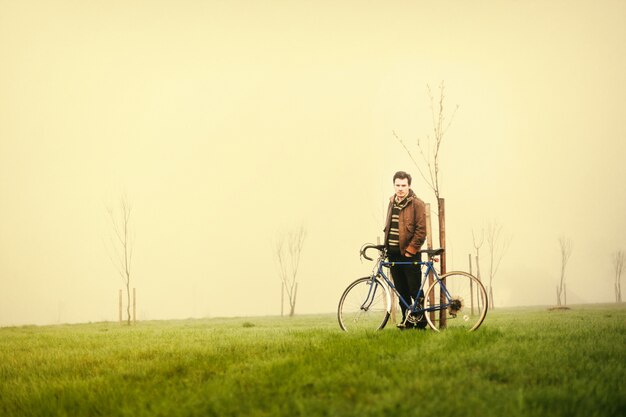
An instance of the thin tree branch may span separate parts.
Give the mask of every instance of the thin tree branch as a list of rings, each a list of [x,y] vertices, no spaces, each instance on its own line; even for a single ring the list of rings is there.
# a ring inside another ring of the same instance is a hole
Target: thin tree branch
[[[419,165],[413,156],[411,151],[408,148],[402,139],[397,135],[395,131],[392,131],[392,133],[395,137],[400,143],[403,147],[412,161],[421,176],[430,188],[434,190],[434,186],[432,182],[427,179]],[[419,144],[419,140],[418,143],[418,149],[420,149]],[[423,152],[422,155],[423,157]]]

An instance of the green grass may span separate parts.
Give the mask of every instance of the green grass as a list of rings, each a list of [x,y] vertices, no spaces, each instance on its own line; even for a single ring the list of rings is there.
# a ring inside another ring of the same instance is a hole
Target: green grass
[[[289,318],[216,319],[138,323],[134,328],[108,323],[0,329],[0,416],[10,416],[424,416],[626,416],[626,306],[613,305],[575,306],[569,311],[549,311],[544,308],[511,309],[491,311],[482,327],[475,333],[399,331],[392,327],[379,332],[352,334],[340,332],[334,316],[308,316]]]

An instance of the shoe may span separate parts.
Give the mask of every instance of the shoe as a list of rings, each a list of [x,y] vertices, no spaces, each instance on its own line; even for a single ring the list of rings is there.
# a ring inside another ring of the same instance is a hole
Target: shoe
[[[403,330],[411,329],[415,328],[415,325],[413,323],[407,322],[408,323],[400,322],[402,323],[398,323],[396,326],[398,329]]]
[[[420,330],[426,330],[428,327],[428,323],[424,316],[423,315],[420,319],[419,318],[415,324],[415,328],[417,328]]]

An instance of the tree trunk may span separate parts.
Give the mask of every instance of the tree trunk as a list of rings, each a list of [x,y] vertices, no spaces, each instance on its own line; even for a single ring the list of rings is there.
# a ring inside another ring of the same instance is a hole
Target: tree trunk
[[[133,288],[133,324],[136,324],[136,288]]]
[[[561,306],[561,299],[560,288],[557,284],[556,290],[557,302],[557,306]]]
[[[289,316],[292,317],[295,315],[295,309],[297,293],[298,285],[296,282],[294,289],[292,302],[290,308],[290,312]]]
[[[128,281],[126,286],[127,296],[127,324],[130,325],[131,325],[131,300],[129,283]]]
[[[441,276],[445,275],[446,271],[446,254],[445,249],[446,245],[445,240],[445,199],[441,198],[438,198],[439,226],[439,238],[441,247],[444,251],[440,258],[440,264]],[[440,310],[440,329],[446,328],[447,323],[446,316],[447,312],[447,309],[443,310]],[[447,301],[445,297],[445,292],[440,293],[440,304],[445,304]],[[443,281],[445,286],[445,278]]]

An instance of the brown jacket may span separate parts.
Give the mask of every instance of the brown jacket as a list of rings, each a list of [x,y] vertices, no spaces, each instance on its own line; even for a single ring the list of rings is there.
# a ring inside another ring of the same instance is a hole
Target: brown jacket
[[[416,196],[411,189],[408,197],[409,201],[406,207],[400,211],[399,222],[399,242],[401,254],[408,252],[414,256],[419,251],[425,240],[426,234],[425,206],[423,201]],[[389,203],[385,227],[385,244],[388,240],[388,236],[390,228],[392,210],[395,196],[392,196]]]

